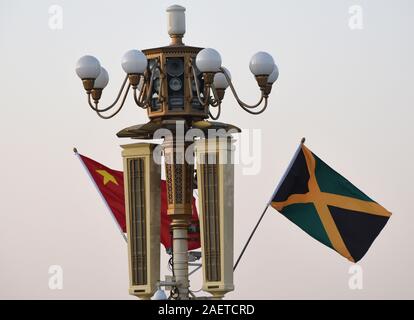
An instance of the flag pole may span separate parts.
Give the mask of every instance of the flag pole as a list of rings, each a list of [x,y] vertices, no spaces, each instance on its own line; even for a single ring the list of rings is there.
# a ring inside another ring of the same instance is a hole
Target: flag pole
[[[235,271],[243,255],[253,236],[262,220],[269,206],[270,202],[266,205],[266,206],[261,215],[259,219],[249,237],[240,254],[233,268],[233,272]]]
[[[126,242],[128,242],[127,238],[121,227],[117,221],[105,198],[103,196],[96,183],[85,164],[79,154],[77,148],[73,148],[73,150],[75,154],[82,164],[89,177],[93,183],[95,187],[102,199],[110,213],[112,218],[114,222],[117,226],[121,234],[125,241]]]
[[[287,168],[285,172],[271,196],[258,221],[252,231],[238,258],[233,268],[233,272],[235,271],[251,240],[262,220],[264,216],[274,197],[279,190],[286,177],[298,155],[300,150],[306,139],[302,137],[300,144],[297,149]]]

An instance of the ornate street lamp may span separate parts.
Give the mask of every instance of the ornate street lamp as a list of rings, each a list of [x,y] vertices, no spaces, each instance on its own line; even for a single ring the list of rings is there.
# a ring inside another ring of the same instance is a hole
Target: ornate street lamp
[[[240,107],[248,113],[259,114],[266,109],[273,84],[278,78],[278,69],[271,55],[264,52],[255,53],[250,62],[250,69],[257,81],[261,94],[259,101],[251,106],[240,99],[232,82],[230,72],[223,66],[220,54],[215,49],[186,46],[182,40],[185,33],[185,8],[174,4],[168,8],[168,32],[172,41],[169,46],[142,50],[129,50],[122,58],[122,67],[126,75],[115,101],[109,106],[101,107],[99,103],[104,89],[109,81],[108,73],[93,56],[83,56],[77,63],[76,72],[83,82],[90,108],[101,118],[110,119],[120,112],[130,91],[137,107],[146,109],[150,122],[126,128],[118,132],[117,136],[138,139],[153,139],[159,129],[170,129],[173,135],[165,138],[163,145],[167,186],[168,214],[172,217],[173,253],[173,272],[179,299],[189,298],[187,231],[191,216],[194,173],[194,157],[192,152],[186,152],[193,141],[187,141],[177,133],[178,124],[182,125],[184,133],[194,128],[203,134],[194,147],[197,155],[197,174],[201,228],[204,283],[204,289],[217,297],[222,297],[224,293],[233,290],[232,264],[233,260],[233,164],[204,163],[203,159],[221,159],[223,155],[232,157],[232,142],[229,136],[210,139],[204,135],[211,129],[240,131],[235,125],[206,120],[216,120],[220,117],[222,104],[226,91],[229,87]],[[159,214],[159,190],[155,187],[160,171],[151,158],[155,148],[146,144],[131,144],[123,147],[130,269],[131,293],[143,298],[149,298],[159,286],[159,241],[155,244],[159,237],[159,220],[153,216]]]

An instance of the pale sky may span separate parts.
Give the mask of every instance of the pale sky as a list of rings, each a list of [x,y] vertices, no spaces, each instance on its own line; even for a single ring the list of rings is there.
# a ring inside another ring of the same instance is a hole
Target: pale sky
[[[0,119],[1,173],[0,197],[0,298],[5,299],[135,299],[128,292],[127,252],[125,244],[97,193],[72,151],[75,145],[82,153],[115,169],[123,168],[119,145],[131,142],[117,138],[115,134],[122,128],[147,121],[146,113],[135,107],[131,98],[119,115],[111,120],[101,120],[88,108],[83,88],[74,70],[77,59],[84,54],[94,54],[109,72],[110,82],[101,99],[104,104],[111,103],[124,77],[120,62],[123,53],[130,49],[145,49],[169,44],[165,8],[174,3],[186,6],[187,30],[184,40],[185,44],[218,49],[243,99],[253,103],[259,94],[256,83],[248,68],[250,57],[257,51],[267,51],[273,55],[280,71],[280,77],[273,90],[268,110],[260,116],[249,115],[239,108],[229,91],[224,101],[220,121],[232,123],[244,129],[260,129],[261,149],[253,155],[261,166],[256,175],[244,175],[245,164],[235,166],[235,254],[236,258],[294,152],[302,136],[307,137],[307,147],[394,214],[368,253],[359,263],[363,271],[363,290],[351,290],[348,286],[350,262],[311,238],[270,207],[265,217],[235,274],[235,290],[226,298],[239,299],[331,298],[337,299],[414,298],[413,253],[414,215],[413,130],[414,19],[414,2],[410,0],[337,0],[175,1],[44,1],[0,0]],[[50,290],[48,269],[51,265],[61,265],[64,273],[63,290]],[[63,15],[62,29],[51,29],[49,9],[52,5],[61,6]],[[351,7],[356,5],[362,9],[362,29],[352,30],[349,25]],[[201,272],[191,278],[191,290],[201,288]],[[167,259],[162,255],[162,275],[167,273]]]

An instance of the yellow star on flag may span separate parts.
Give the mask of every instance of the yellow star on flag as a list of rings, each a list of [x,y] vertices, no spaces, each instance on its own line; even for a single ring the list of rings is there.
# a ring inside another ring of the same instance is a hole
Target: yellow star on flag
[[[103,176],[103,184],[106,185],[110,182],[114,183],[114,184],[118,185],[118,183],[114,176],[109,173],[105,170],[96,170],[97,173]]]

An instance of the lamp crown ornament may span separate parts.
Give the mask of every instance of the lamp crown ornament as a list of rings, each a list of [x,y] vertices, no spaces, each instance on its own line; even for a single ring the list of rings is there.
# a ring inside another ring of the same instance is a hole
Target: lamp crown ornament
[[[183,45],[182,39],[186,31],[185,16],[185,8],[181,6],[177,5],[172,5],[166,9],[167,13],[168,33],[172,40],[171,45]]]
[[[76,66],[76,72],[83,82],[88,98],[89,105],[101,118],[108,119],[118,114],[123,107],[128,95],[131,90],[136,106],[146,110],[150,119],[156,122],[181,119],[191,122],[204,120],[210,118],[215,121],[220,117],[222,104],[226,91],[229,87],[241,109],[252,114],[260,114],[267,108],[269,96],[273,85],[278,78],[279,72],[272,56],[265,52],[259,51],[250,59],[249,68],[257,81],[261,94],[258,102],[250,105],[240,99],[233,84],[230,72],[222,64],[221,54],[213,48],[201,48],[184,45],[182,40],[186,31],[185,14],[186,9],[178,5],[173,5],[167,8],[167,17],[168,33],[171,39],[170,45],[163,47],[141,50],[133,49],[126,52],[122,58],[121,65],[126,74],[118,94],[114,102],[106,107],[100,107],[99,103],[104,89],[108,83],[109,79],[107,72],[95,57],[87,55],[80,58]],[[130,136],[135,134],[127,130],[119,133],[119,136]]]

